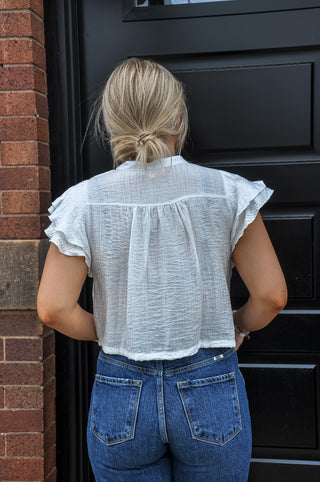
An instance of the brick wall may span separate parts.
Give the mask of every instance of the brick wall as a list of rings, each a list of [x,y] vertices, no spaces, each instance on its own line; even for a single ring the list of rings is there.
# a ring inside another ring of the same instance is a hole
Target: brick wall
[[[48,243],[44,238],[43,230],[47,224],[46,212],[50,201],[50,177],[49,164],[48,111],[46,84],[45,45],[42,0],[0,0],[0,481],[56,481],[55,458],[55,377],[54,334],[38,320],[36,312],[36,297],[40,274]]]

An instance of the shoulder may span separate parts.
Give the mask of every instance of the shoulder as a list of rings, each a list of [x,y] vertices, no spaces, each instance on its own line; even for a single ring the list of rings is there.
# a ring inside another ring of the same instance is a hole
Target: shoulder
[[[202,164],[197,163],[197,162],[198,161],[192,162],[187,161],[185,165],[187,166],[187,168],[192,174],[193,175],[209,179],[218,179],[222,180],[223,175],[225,171],[220,170],[213,167],[209,167]]]
[[[224,185],[225,190],[227,194],[234,197],[243,196],[247,193],[248,194],[256,192],[259,192],[266,187],[262,180],[258,180],[252,181],[238,174],[233,173],[228,171],[219,170],[219,175]]]
[[[61,200],[67,199],[71,200],[71,199],[76,197],[82,193],[85,192],[88,181],[89,180],[84,180],[80,182],[71,186],[64,191],[54,202],[59,201],[57,200],[63,199]]]
[[[98,193],[102,186],[106,186],[114,177],[114,170],[111,170],[82,181],[70,187],[61,195],[55,200],[53,204],[63,201],[78,203],[81,205],[87,203],[92,195],[93,194]]]
[[[220,178],[227,186],[238,185],[244,183],[244,184],[250,182],[249,180],[242,176],[225,170],[215,169],[214,169],[216,173]]]
[[[217,177],[231,181],[235,181],[240,178],[241,179],[245,179],[238,175],[230,172],[212,167],[206,166],[200,163],[201,162],[200,160],[198,164],[198,161],[192,162],[187,161],[186,164],[187,165],[189,169],[209,177]]]
[[[88,203],[95,203],[100,202],[106,199],[113,190],[115,190],[115,184],[118,184],[119,180],[117,174],[117,170],[113,169],[104,172],[88,179],[86,187],[86,199]]]
[[[232,190],[236,188],[240,188],[251,183],[252,182],[243,177],[237,174],[227,171],[194,163],[188,162],[188,167],[192,175],[201,177],[209,181],[213,181],[215,186],[220,186],[221,189],[226,191],[226,194]]]
[[[265,183],[261,180],[256,180],[252,181],[238,174],[227,171],[195,164],[189,163],[193,171],[193,175],[196,176],[197,171],[203,180],[205,180],[206,185],[209,186],[210,190],[214,189],[215,193],[224,196],[233,207],[243,203],[246,203],[248,199],[253,199],[262,192],[265,192],[271,194],[273,191],[266,187]]]

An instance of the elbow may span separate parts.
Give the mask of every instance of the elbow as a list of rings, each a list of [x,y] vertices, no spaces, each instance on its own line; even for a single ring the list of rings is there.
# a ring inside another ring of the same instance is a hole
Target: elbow
[[[38,296],[37,305],[37,310],[38,316],[42,323],[51,328],[54,329],[57,321],[58,315],[57,310],[53,307],[52,307],[47,303],[42,300]]]
[[[261,294],[255,298],[263,304],[267,310],[275,314],[280,313],[285,307],[287,303],[288,299],[287,289],[285,285],[284,287],[270,291],[271,292]]]
[[[38,316],[42,323],[49,327],[58,331],[63,323],[71,317],[75,307],[69,303],[64,303],[63,301],[50,298],[47,296],[42,296],[40,293],[37,300],[37,308]]]
[[[271,304],[274,308],[275,311],[280,312],[284,309],[287,303],[288,297],[287,293],[287,289],[285,288],[286,289],[282,289],[275,293],[274,294],[271,298]]]
[[[54,328],[55,320],[54,322],[55,318],[54,313],[48,309],[45,308],[38,305],[37,310],[39,319],[40,319],[42,323],[51,328]]]

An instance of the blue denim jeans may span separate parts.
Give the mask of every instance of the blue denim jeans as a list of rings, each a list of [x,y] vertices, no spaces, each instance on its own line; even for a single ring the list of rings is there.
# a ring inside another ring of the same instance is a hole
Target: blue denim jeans
[[[239,370],[237,355],[233,348],[209,348],[199,350],[195,355],[174,360],[160,361],[134,361],[119,355],[108,355],[101,350],[98,357],[97,372],[92,391],[87,431],[88,450],[91,464],[97,482],[115,481],[124,482],[138,481],[143,482],[247,482],[251,453],[251,424],[244,380]]]

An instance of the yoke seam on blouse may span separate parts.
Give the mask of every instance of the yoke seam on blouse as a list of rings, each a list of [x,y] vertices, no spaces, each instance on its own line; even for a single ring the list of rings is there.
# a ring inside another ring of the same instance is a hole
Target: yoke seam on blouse
[[[198,195],[182,196],[168,201],[156,203],[134,203],[108,202],[87,202],[88,205],[100,205],[98,206],[104,205],[125,206],[129,207],[130,206],[136,207],[137,206],[160,206],[172,204],[182,200],[196,198],[225,198],[226,200],[226,196],[222,195],[214,195],[200,194],[202,195]]]

